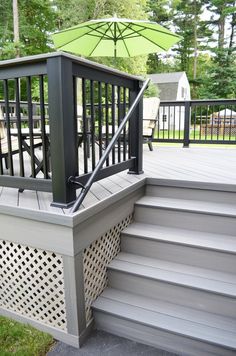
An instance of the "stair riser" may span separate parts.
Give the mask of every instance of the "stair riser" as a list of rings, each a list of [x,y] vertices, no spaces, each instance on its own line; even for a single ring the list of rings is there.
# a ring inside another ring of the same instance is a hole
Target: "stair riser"
[[[211,355],[220,356],[231,356],[235,355],[235,351],[227,349],[198,340],[196,340],[180,335],[174,334],[165,330],[150,327],[128,320],[123,319],[116,316],[95,310],[94,315],[97,328],[120,336],[152,346],[183,355],[194,356],[207,356]]]
[[[211,250],[171,243],[148,239],[122,234],[121,239],[121,251],[138,255],[165,260],[178,263],[212,269],[219,271],[232,273],[236,273],[236,255],[234,254],[219,252]]]
[[[108,285],[113,288],[152,298],[160,299],[164,301],[191,307],[202,310],[230,317],[236,317],[236,299],[221,295],[197,289],[169,283],[163,281],[155,280],[119,271],[108,269]]]
[[[152,185],[146,185],[146,195],[158,197],[164,197],[180,199],[202,200],[203,201],[214,202],[234,204],[236,203],[236,193],[232,192],[216,191],[212,190],[196,189],[187,188],[158,186]]]
[[[154,224],[192,230],[197,231],[213,232],[214,233],[235,235],[236,227],[236,218],[234,217],[215,215],[204,213],[200,213],[177,210],[159,208],[157,207],[152,207],[136,205],[134,217],[135,221],[146,223]]]

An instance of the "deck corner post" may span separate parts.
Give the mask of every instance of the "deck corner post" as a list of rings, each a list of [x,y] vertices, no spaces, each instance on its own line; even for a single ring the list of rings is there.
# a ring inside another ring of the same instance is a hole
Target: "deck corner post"
[[[63,265],[64,277],[65,293],[66,313],[67,325],[67,329],[68,333],[76,337],[78,341],[77,347],[80,347],[84,340],[87,326],[86,323],[85,305],[84,286],[83,261],[83,253],[81,252],[75,256],[63,256]]]
[[[135,162],[134,167],[129,170],[129,174],[143,174],[143,97],[139,103],[136,107],[130,119],[130,156],[135,158]],[[130,90],[130,106],[132,105],[138,94],[140,90],[140,87],[142,87],[143,83],[142,81],[135,81],[133,90]]]
[[[76,191],[74,187],[68,184],[68,178],[71,176],[76,176],[78,172],[77,131],[76,125],[74,101],[74,80],[72,70],[72,61],[62,55],[61,56],[51,57],[47,59],[48,87],[48,96],[50,124],[50,146],[52,173],[52,183],[53,201],[52,205],[62,207],[68,207],[76,198]]]
[[[191,116],[190,111],[191,109],[190,105],[190,101],[185,101],[185,108],[184,125],[184,136],[183,147],[189,147],[190,141],[190,124]]]

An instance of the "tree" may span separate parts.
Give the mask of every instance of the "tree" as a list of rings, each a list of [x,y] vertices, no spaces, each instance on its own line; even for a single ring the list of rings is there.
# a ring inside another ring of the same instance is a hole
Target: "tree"
[[[209,22],[210,26],[217,29],[217,31],[215,31],[218,35],[216,39],[217,45],[216,47],[211,49],[213,59],[212,60],[212,64],[208,71],[208,77],[204,78],[204,84],[202,94],[212,98],[228,98],[235,97],[236,93],[236,72],[235,51],[236,49],[234,45],[235,35],[235,25],[236,17],[235,13],[236,9],[236,4],[235,0],[211,0],[207,2],[207,8],[213,13]],[[228,39],[226,31],[226,23],[230,23],[230,34]]]
[[[205,22],[201,18],[203,10],[203,2],[200,0],[179,0],[175,2],[175,7],[173,10],[173,22],[177,29],[177,33],[182,36],[183,40],[180,42],[175,50],[180,61],[180,70],[187,72],[189,78],[196,80],[197,76],[197,64],[198,52],[204,50],[206,47],[205,38],[211,36],[211,33],[207,29]]]
[[[147,3],[146,7],[146,11],[149,16],[149,20],[152,21],[156,22],[161,25],[167,28],[170,28],[171,10],[169,5],[170,1],[166,0],[158,0],[160,1],[152,0],[148,0]],[[154,53],[153,54],[149,54],[147,62],[147,72],[150,73],[155,73],[167,71],[170,71],[172,66],[167,63],[164,63],[162,54],[158,54]]]
[[[18,57],[20,56],[19,45],[20,38],[19,35],[19,19],[18,4],[18,0],[13,0],[13,26],[14,38],[14,42],[16,49],[16,57]]]
[[[0,4],[0,59],[10,58],[10,53],[14,53],[13,33],[12,28],[13,28],[12,7],[12,2],[8,1],[1,1]],[[14,56],[13,54],[12,57]]]
[[[215,56],[206,70],[206,74],[202,81],[202,85],[199,91],[199,96],[202,98],[207,98],[211,99],[218,98],[235,98],[236,94],[236,58],[235,54],[228,55],[228,48],[216,48],[215,51]]]
[[[52,50],[51,45],[49,38],[49,33],[54,31],[56,28],[56,15],[51,5],[50,0],[21,0],[19,9],[20,11],[20,39],[22,43],[23,47],[23,55],[38,54],[48,52]]]
[[[54,0],[53,3],[56,9],[56,21],[57,29],[60,30],[76,25],[81,22],[92,19],[93,17],[95,2],[94,0],[67,0],[69,1],[61,0]],[[97,1],[101,4],[101,0]]]
[[[213,27],[217,27],[218,39],[217,38],[218,44],[218,48],[222,49],[223,47],[224,49],[225,41],[225,33],[226,21],[231,15],[235,13],[236,9],[235,0],[206,0],[206,6],[208,10],[212,12],[212,16],[210,22],[209,22]]]
[[[14,41],[13,20],[13,2],[9,1],[4,1],[0,3],[0,59],[5,59],[15,57],[16,53],[22,56],[48,52],[52,50],[49,38],[49,34],[56,29],[55,13],[50,0],[22,0],[18,2],[19,20],[19,41]]]

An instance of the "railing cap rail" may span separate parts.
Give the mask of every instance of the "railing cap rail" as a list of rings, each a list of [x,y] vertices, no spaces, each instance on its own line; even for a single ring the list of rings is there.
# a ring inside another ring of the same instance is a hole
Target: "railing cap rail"
[[[40,62],[46,62],[48,58],[62,57],[70,59],[72,62],[101,71],[111,73],[117,76],[139,81],[144,82],[145,80],[144,78],[126,73],[95,62],[85,59],[68,53],[57,51],[59,52],[55,52],[37,55],[28,56],[19,58],[1,61],[0,62],[0,69],[3,68],[15,66],[17,65],[37,63]]]

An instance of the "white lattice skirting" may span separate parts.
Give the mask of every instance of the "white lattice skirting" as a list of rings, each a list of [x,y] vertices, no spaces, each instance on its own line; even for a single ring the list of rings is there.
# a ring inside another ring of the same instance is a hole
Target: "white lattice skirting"
[[[51,252],[41,250],[5,241],[0,239],[0,305],[1,307],[40,322],[54,327],[61,330],[67,330],[65,306],[64,288],[63,267],[62,256]]]
[[[132,219],[132,213],[128,217],[123,220],[118,224],[112,228],[100,238],[92,243],[89,247],[84,250],[84,255],[83,259],[84,267],[84,286],[85,294],[86,316],[87,325],[92,317],[91,305],[107,286],[107,272],[106,270],[108,265],[115,257],[120,251],[120,237],[121,231],[131,223]]]
[[[70,334],[69,330],[70,320],[66,318],[67,313],[71,306],[65,302],[71,303],[71,299],[66,299],[66,296],[70,295],[71,291],[67,289],[67,294],[65,292],[65,285],[68,289],[68,281],[63,279],[70,275],[70,271],[64,274],[63,263],[64,259],[69,257],[60,254],[4,240],[0,240],[0,308],[9,312],[15,313],[19,316],[33,321],[55,329],[66,334]],[[125,218],[100,237],[95,240],[92,244],[83,251],[83,270],[77,271],[77,275],[84,274],[84,295],[81,296],[85,299],[85,310],[87,327],[92,317],[91,303],[100,295],[107,285],[107,266],[110,262],[120,252],[120,235],[122,230],[132,222],[132,213],[129,216]]]

